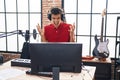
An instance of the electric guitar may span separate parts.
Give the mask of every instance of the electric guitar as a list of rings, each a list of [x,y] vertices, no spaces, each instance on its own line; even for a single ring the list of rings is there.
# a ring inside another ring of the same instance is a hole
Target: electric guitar
[[[105,8],[102,13],[102,19],[101,30],[101,34],[100,39],[97,39],[97,35],[96,34],[94,38],[95,40],[95,44],[96,44],[94,49],[93,50],[93,56],[99,58],[107,58],[109,55],[109,51],[107,46],[109,42],[109,40],[108,39],[103,41],[103,29],[104,21],[104,17],[106,13],[106,12]]]

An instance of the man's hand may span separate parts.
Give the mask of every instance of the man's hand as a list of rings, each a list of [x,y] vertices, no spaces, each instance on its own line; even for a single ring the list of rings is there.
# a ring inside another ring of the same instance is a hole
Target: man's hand
[[[74,42],[75,40],[74,29],[75,31],[75,23],[72,24],[74,25],[70,25],[70,31],[69,29],[70,35],[70,42]]]
[[[39,24],[36,25],[38,31],[41,36],[44,36],[44,28],[41,29]]]
[[[36,25],[36,26],[39,33],[41,37],[41,41],[43,42],[47,42],[47,40],[45,38],[44,32],[44,28],[41,29],[39,24]]]
[[[75,28],[75,23],[72,24],[74,25],[70,25],[70,29],[69,32],[70,30],[70,34],[71,36],[74,32]]]

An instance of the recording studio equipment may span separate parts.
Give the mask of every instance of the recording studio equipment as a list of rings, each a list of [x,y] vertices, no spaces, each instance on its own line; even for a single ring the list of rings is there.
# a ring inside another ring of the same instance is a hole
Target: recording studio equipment
[[[19,30],[19,34],[23,36],[24,36],[22,30]]]
[[[30,59],[20,59],[19,58],[11,60],[11,66],[15,66],[26,67],[30,67],[31,61]]]
[[[22,59],[30,59],[29,49],[28,44],[29,46],[29,42],[28,42],[30,38],[31,34],[28,29],[27,31],[26,29],[26,32],[25,33],[21,31],[20,30],[20,34],[25,38],[25,41],[23,45],[21,56]],[[35,40],[37,35],[36,29],[33,29],[33,31],[32,35]]]
[[[23,44],[21,56],[20,58],[25,59],[30,59],[29,47],[27,46],[29,46],[29,42],[24,42]]]
[[[36,29],[33,29],[33,33],[29,33],[31,32],[28,30],[25,31],[27,32],[22,32],[22,30],[19,30],[19,34],[21,34],[25,39],[25,41],[28,41],[31,35],[33,36],[33,39],[36,39],[38,33],[37,33]]]
[[[33,29],[33,38],[36,39],[37,35],[36,29]]]
[[[0,38],[1,38],[14,35],[17,34],[21,34],[21,30],[14,30],[16,31],[6,32],[2,32],[4,33],[0,34]]]
[[[64,43],[59,42],[61,43],[57,43],[51,42],[53,43],[29,43],[29,50],[31,62],[31,70],[30,70],[26,72],[27,74],[38,75],[50,76],[50,74],[53,78],[53,80],[58,80],[59,76],[59,72],[70,72],[79,73],[81,72],[82,60],[81,62],[82,58],[82,44],[80,43],[71,43],[67,42],[66,43],[62,42]],[[48,73],[51,72],[51,74]],[[47,73],[49,74],[44,74]]]
[[[14,35],[16,34],[23,35],[21,36],[25,38],[25,41],[23,45],[22,51],[21,58],[28,59],[30,58],[28,50],[28,46],[29,42],[28,41],[30,38],[31,34],[32,34],[34,39],[36,39],[36,37],[37,33],[35,29],[34,28],[33,33],[28,32],[30,31],[28,30],[25,31],[27,32],[22,32],[22,30],[17,30],[9,32],[5,32],[1,34],[0,33],[0,38],[1,38]],[[4,62],[3,61],[3,58],[0,54],[0,63]]]
[[[116,39],[115,52],[115,59],[114,64],[115,62],[114,71],[114,80],[116,80],[116,69],[118,66],[118,65],[120,62],[119,63],[120,59],[119,61],[120,57],[119,58],[120,55],[120,51],[118,54],[119,56],[117,57],[117,46],[119,45],[120,46],[120,37],[118,40],[118,36],[119,30],[118,32],[119,28],[120,16],[117,17],[116,30]],[[118,58],[118,60],[116,59]],[[119,47],[119,48],[120,48],[120,47]]]
[[[4,33],[0,34],[0,38],[1,38],[14,35],[17,34],[21,35],[26,38],[24,39],[27,41],[28,41],[31,35],[32,35],[35,40],[37,35],[38,34],[36,30],[37,29],[33,29],[33,33],[30,33],[29,30],[26,30],[26,32],[24,32],[21,30],[17,30],[9,32],[2,32]]]
[[[47,16],[50,21],[51,19],[51,15],[54,14],[61,14],[61,20],[64,21],[65,21],[65,15],[64,10],[56,7],[54,7],[50,9],[50,12],[49,10]]]
[[[27,31],[26,29],[25,38],[26,43],[28,41],[30,37],[30,33],[28,29]]]
[[[71,43],[67,42],[66,43],[62,42],[64,43],[59,42],[61,43],[57,43],[51,42],[53,43],[29,43],[29,50],[31,62],[31,71],[27,71],[31,74],[35,75],[37,74],[38,76],[40,72],[52,72],[54,78],[55,77],[59,75],[55,75],[58,74],[60,72],[70,72],[79,73],[81,72],[82,54],[82,44],[80,43]]]
[[[35,75],[47,77],[52,77],[53,76],[52,72],[38,72],[40,73]],[[25,72],[27,73],[25,74],[30,74],[31,76],[31,73],[32,75],[31,70],[29,70]],[[55,80],[57,80],[56,78]],[[53,80],[54,80],[54,79],[53,78]]]

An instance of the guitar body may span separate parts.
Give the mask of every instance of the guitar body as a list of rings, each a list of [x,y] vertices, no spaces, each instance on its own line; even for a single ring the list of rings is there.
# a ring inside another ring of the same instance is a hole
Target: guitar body
[[[95,48],[93,50],[93,56],[95,57],[99,57],[99,51],[97,49],[99,42],[98,38],[97,40],[97,36],[96,34],[94,38],[95,42]]]
[[[101,42],[98,38],[97,40],[97,36],[96,34],[94,40],[95,38],[95,45],[96,45],[94,49],[93,50],[93,56],[99,58],[107,58],[109,55],[109,51],[107,46],[109,42],[108,38],[107,41],[105,41]]]

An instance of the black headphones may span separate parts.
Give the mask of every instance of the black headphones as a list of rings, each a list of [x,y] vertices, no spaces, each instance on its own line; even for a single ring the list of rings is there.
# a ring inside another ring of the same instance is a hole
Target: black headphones
[[[59,8],[56,7],[52,8],[51,8],[50,12],[49,10],[47,16],[50,21],[51,19],[51,14],[56,14],[54,15],[58,14],[61,14],[61,20],[64,21],[65,21],[65,15],[63,10]]]

